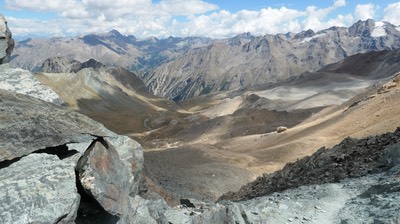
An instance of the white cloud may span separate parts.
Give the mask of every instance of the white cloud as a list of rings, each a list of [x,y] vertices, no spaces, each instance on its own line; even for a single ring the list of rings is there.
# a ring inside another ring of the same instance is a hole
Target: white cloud
[[[157,7],[159,11],[174,15],[181,15],[188,16],[203,13],[210,11],[212,11],[218,9],[218,6],[216,5],[201,1],[195,0],[162,0],[157,6]]]
[[[82,6],[80,1],[72,0],[5,0],[4,2],[6,8],[11,9],[17,10],[24,9],[40,11],[52,11],[59,12],[65,10],[75,9],[80,7]]]
[[[292,29],[298,29],[299,25],[294,20],[299,17],[304,15],[304,12],[299,11],[283,7],[279,9],[270,8],[270,7],[255,11],[243,10],[236,13],[231,13],[225,10],[213,13],[208,16],[199,16],[194,18],[189,22],[185,24],[186,28],[181,31],[181,35],[186,36],[201,36],[205,35],[215,37],[222,37],[231,36],[239,33],[248,32],[255,34],[260,34],[284,32],[288,32]]]
[[[384,16],[383,20],[386,21],[387,21],[396,25],[400,25],[400,2],[396,2],[398,3],[389,4],[384,10]]]
[[[327,18],[331,12],[335,11],[338,8],[345,6],[346,4],[345,0],[336,0],[332,6],[326,8],[322,8],[320,9],[314,6],[310,6],[306,8],[307,17],[304,20],[302,25],[303,29],[309,29],[318,30],[322,29],[327,28],[328,25],[332,27],[332,22],[336,21],[341,19],[339,18],[334,19],[329,22],[325,22],[325,18]],[[339,15],[338,17],[343,17],[343,15]]]
[[[334,7],[342,7],[346,5],[346,1],[344,0],[335,0],[334,5]]]
[[[374,4],[368,3],[370,4],[362,4],[356,5],[355,12],[354,12],[356,21],[357,20],[364,20],[371,19],[375,17],[376,10],[376,6]]]
[[[361,19],[374,18],[379,9],[377,5],[369,4],[361,4],[356,6],[353,14],[337,14],[339,8],[346,6],[346,0],[333,0],[331,6],[324,8],[319,8],[315,6],[309,6],[303,10],[286,7],[275,8],[269,7],[258,10],[243,10],[233,13],[223,9],[216,11],[219,6],[207,2],[207,0],[165,0],[155,3],[151,0],[10,0],[4,0],[6,8],[16,10],[29,10],[56,13],[58,17],[43,21],[35,20],[24,20],[16,18],[7,18],[14,35],[24,36],[34,33],[62,36],[69,35],[76,35],[90,33],[102,33],[114,29],[126,34],[132,34],[141,38],[152,36],[160,37],[175,36],[204,36],[218,38],[230,37],[240,33],[249,32],[256,35],[260,35],[293,32],[297,32],[308,29],[319,30],[335,26],[349,26],[356,20]],[[400,2],[386,6],[384,10],[384,20],[400,25]],[[179,20],[176,16],[181,16]]]

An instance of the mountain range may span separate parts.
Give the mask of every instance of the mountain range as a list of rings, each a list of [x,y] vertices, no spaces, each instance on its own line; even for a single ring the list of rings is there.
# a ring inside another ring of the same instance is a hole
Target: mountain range
[[[35,71],[39,69],[46,59],[59,56],[80,61],[94,59],[108,66],[121,66],[138,74],[150,91],[159,96],[175,100],[181,100],[213,92],[229,90],[266,83],[281,81],[308,71],[314,71],[328,64],[337,62],[344,58],[355,54],[364,52],[396,49],[400,47],[400,28],[386,22],[376,22],[370,19],[365,21],[359,21],[350,27],[332,27],[328,29],[318,31],[308,30],[302,32],[260,36],[256,37],[249,33],[245,33],[231,38],[219,40],[206,38],[192,37],[181,38],[171,37],[165,39],[149,38],[141,41],[131,35],[125,36],[114,30],[104,34],[92,34],[79,37],[42,39],[28,39],[17,43],[11,63],[12,65]]]

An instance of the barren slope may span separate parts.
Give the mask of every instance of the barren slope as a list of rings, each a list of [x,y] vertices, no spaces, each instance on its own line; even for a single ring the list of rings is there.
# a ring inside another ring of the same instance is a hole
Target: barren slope
[[[156,97],[148,92],[140,79],[133,74],[123,69],[97,69],[88,68],[80,70],[78,73],[40,73],[35,76],[44,84],[51,87],[72,109],[77,110],[102,123],[116,132],[121,133],[138,133],[169,124],[173,120],[181,120],[181,117],[187,116],[176,112],[178,108],[173,102],[160,98]]]

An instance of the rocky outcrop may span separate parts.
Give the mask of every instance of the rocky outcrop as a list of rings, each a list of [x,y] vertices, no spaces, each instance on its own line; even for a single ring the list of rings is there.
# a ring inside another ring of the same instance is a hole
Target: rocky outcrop
[[[10,61],[10,57],[12,52],[14,48],[14,41],[12,38],[12,34],[9,29],[7,25],[7,23],[3,15],[0,14],[0,64],[8,63]]]
[[[76,72],[80,70],[81,63],[79,61],[75,60],[68,60],[67,58],[59,56],[59,57],[50,58],[45,60],[42,65],[39,71],[50,73],[65,73]]]

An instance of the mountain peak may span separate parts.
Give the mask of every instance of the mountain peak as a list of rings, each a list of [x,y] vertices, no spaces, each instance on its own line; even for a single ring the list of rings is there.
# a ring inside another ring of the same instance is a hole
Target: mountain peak
[[[374,30],[375,26],[375,21],[371,19],[368,19],[364,21],[360,20],[355,23],[351,26],[349,28],[349,34],[353,36],[370,36],[371,32]]]
[[[308,30],[303,31],[297,34],[296,34],[294,38],[296,39],[300,39],[307,38],[311,37],[315,35],[315,33],[312,29],[308,29]]]
[[[120,33],[120,32],[115,29],[113,29],[106,34],[106,35],[112,37],[114,37],[119,38],[124,36]]]
[[[254,35],[253,37],[250,32],[244,32],[246,33],[239,34],[234,37],[229,39],[228,43],[231,45],[240,45],[244,42],[247,42],[253,39],[254,39]]]

